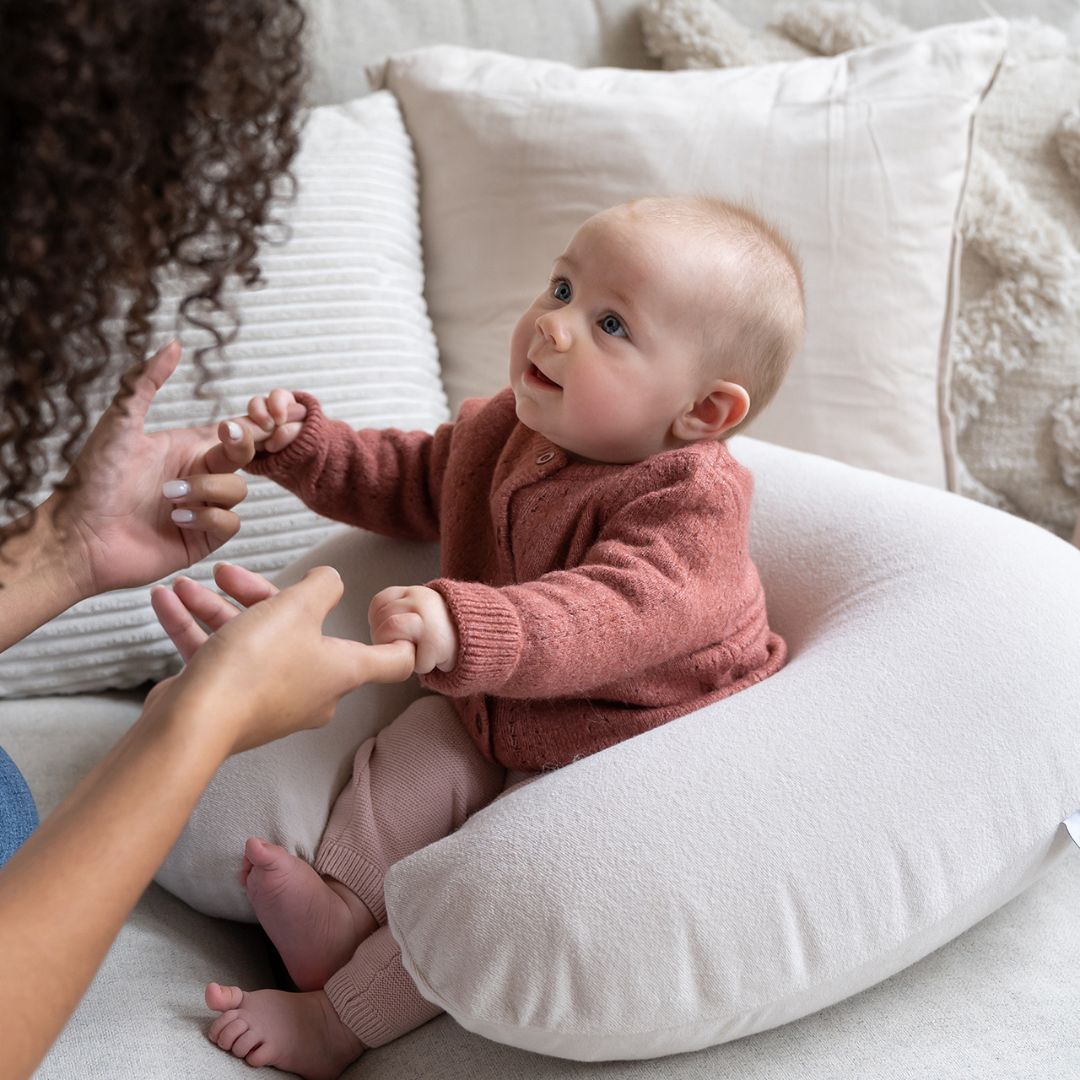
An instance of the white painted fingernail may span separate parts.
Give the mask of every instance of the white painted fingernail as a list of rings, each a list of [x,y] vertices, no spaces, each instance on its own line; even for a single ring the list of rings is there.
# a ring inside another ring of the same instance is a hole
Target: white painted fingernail
[[[173,521],[178,524],[187,523],[191,523],[194,519],[194,511],[184,508],[180,508],[172,511],[170,516]]]
[[[228,435],[231,440],[238,441],[241,439],[243,434],[241,426],[237,423],[232,421],[228,421],[226,426]]]
[[[180,480],[173,480],[163,484],[162,491],[164,497],[170,499],[182,498],[190,493],[190,483]]]

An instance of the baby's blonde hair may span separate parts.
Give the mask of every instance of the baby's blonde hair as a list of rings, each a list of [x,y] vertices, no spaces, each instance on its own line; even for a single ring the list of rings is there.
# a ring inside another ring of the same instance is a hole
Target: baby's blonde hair
[[[689,196],[685,197],[650,197],[633,201],[633,209],[674,222],[704,231],[704,237],[734,248],[739,259],[738,280],[733,282],[729,273],[723,283],[722,333],[717,318],[703,323],[703,371],[743,385],[750,397],[750,411],[738,427],[744,426],[768,404],[784,380],[792,360],[802,343],[805,327],[805,294],[799,260],[789,240],[773,225],[748,206],[716,197]]]

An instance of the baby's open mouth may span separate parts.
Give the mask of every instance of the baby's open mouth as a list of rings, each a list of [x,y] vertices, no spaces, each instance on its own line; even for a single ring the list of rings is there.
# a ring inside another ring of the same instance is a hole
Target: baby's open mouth
[[[561,386],[545,375],[535,364],[531,364],[528,372],[536,382],[551,388],[557,389],[561,389]]]

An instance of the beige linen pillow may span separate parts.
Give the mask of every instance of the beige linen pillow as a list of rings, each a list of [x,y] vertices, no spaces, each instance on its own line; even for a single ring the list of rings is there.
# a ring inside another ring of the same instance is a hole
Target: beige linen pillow
[[[507,345],[513,323],[547,281],[551,263],[580,222],[600,208],[646,193],[702,193],[750,201],[791,236],[804,262],[808,304],[807,341],[775,403],[748,430],[762,438],[938,486],[946,485],[938,396],[943,341],[949,330],[957,213],[967,174],[972,115],[995,72],[1003,47],[1003,23],[991,21],[930,31],[899,44],[820,59],[727,71],[655,72],[591,69],[448,46],[392,56],[380,76],[398,98],[419,159],[428,299],[452,406],[505,384]]]
[[[146,423],[149,430],[198,424],[245,411],[249,397],[277,386],[308,389],[319,396],[330,414],[358,426],[402,426],[431,429],[448,417],[434,338],[424,302],[416,169],[411,146],[393,96],[382,92],[345,105],[312,110],[294,169],[299,181],[298,201],[281,214],[292,231],[283,246],[265,246],[260,256],[267,284],[254,290],[228,289],[241,319],[240,334],[208,390],[224,397],[222,403],[195,399],[191,347],[209,339],[185,327],[179,330],[185,353],[180,368],[155,399]],[[81,603],[0,656],[0,697],[71,692],[130,686],[165,675],[176,654],[152,613],[148,586],[98,596]],[[248,498],[240,508],[242,531],[212,558],[186,572],[197,580],[208,580],[215,559],[229,559],[261,572],[272,572],[295,560],[334,528],[268,479],[250,477]],[[162,307],[155,321],[160,345],[174,334],[176,306],[185,293],[176,281],[165,283]]]

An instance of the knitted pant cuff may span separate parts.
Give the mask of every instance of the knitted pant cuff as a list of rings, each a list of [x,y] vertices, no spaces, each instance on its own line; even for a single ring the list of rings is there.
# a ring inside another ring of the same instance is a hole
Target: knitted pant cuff
[[[375,933],[361,945],[361,950],[347,966],[336,973],[325,983],[324,990],[332,1006],[344,1024],[368,1048],[372,1049],[386,1044],[413,1030],[441,1013],[441,1009],[421,998],[413,983],[401,965],[400,950],[386,929]]]
[[[342,883],[366,905],[379,926],[385,925],[387,920],[384,892],[385,869],[373,863],[345,845],[331,841],[320,845],[314,867],[319,874],[329,876]]]

